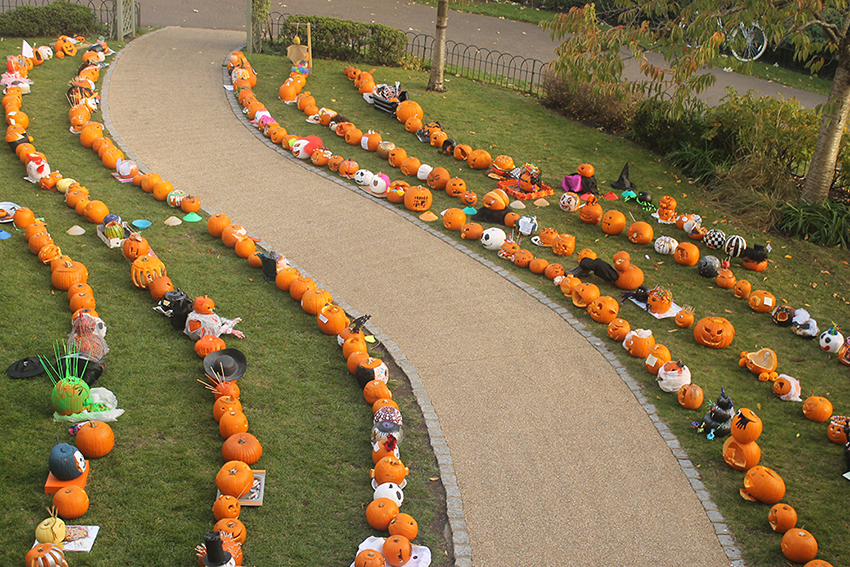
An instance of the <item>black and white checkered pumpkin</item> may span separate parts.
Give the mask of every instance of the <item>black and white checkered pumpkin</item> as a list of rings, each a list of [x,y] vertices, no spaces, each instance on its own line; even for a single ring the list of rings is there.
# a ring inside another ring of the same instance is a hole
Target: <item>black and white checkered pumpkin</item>
[[[725,240],[724,251],[731,257],[739,257],[743,251],[747,246],[746,240],[742,236],[736,235],[732,235]]]
[[[727,239],[725,232],[719,229],[711,229],[704,235],[703,242],[708,249],[716,250],[720,249],[724,246]]]

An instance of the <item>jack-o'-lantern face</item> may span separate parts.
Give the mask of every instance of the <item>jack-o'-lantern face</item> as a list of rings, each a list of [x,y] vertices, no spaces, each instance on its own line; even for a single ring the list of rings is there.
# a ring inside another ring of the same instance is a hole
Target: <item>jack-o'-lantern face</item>
[[[659,208],[663,209],[674,210],[677,205],[677,201],[672,196],[664,195],[659,201]]]
[[[483,228],[481,224],[475,223],[465,223],[461,229],[461,238],[465,240],[479,240],[483,234]]]
[[[607,331],[608,336],[613,340],[620,342],[622,342],[631,329],[629,322],[621,318],[616,318],[609,323]]]
[[[609,210],[602,216],[601,227],[604,233],[611,235],[616,235],[620,234],[625,230],[626,218],[622,212],[615,210]]]
[[[601,205],[594,199],[587,202],[584,206],[579,209],[579,217],[582,222],[589,224],[599,224],[603,217],[603,210]]]
[[[538,241],[540,245],[547,247],[551,247],[554,241],[559,235],[558,231],[555,229],[550,227],[546,227],[541,230],[538,236]]]
[[[457,177],[449,179],[445,187],[446,194],[452,197],[461,197],[467,190],[466,182],[462,179]]]
[[[442,148],[443,143],[448,139],[448,134],[441,130],[433,130],[430,134],[429,140],[431,147]]]
[[[428,175],[427,180],[428,186],[436,190],[444,190],[446,187],[450,179],[450,174],[444,167],[434,167]]]
[[[697,343],[712,348],[718,349],[727,347],[732,342],[735,333],[733,325],[726,319],[722,317],[704,317],[698,321],[694,329],[694,337]]]
[[[412,176],[416,177],[421,165],[421,161],[417,158],[413,156],[408,156],[400,165],[401,172],[405,175]]]
[[[503,197],[504,193],[497,190],[493,190],[484,195],[483,200],[484,207],[491,210],[504,210],[508,204],[507,199]]]
[[[626,270],[631,266],[630,255],[625,251],[620,251],[613,256],[613,265],[615,269],[619,272]]]
[[[619,310],[619,303],[613,298],[609,296],[600,296],[594,300],[588,305],[587,310],[593,320],[602,323],[609,323],[617,318]]]
[[[717,286],[723,289],[730,289],[734,287],[737,281],[736,278],[731,270],[727,268],[720,268],[716,277],[715,282]]]
[[[575,237],[566,233],[561,233],[552,241],[552,251],[557,256],[569,256],[574,252],[576,243]]]
[[[443,226],[449,230],[456,231],[461,230],[466,221],[466,214],[461,209],[455,208],[450,208],[443,214]]]
[[[455,148],[453,155],[454,158],[459,161],[466,161],[469,157],[473,150],[471,146],[467,144],[458,144]]]
[[[735,284],[733,288],[733,294],[736,298],[741,299],[748,299],[752,288],[751,283],[747,280],[738,280]]]
[[[330,150],[323,148],[316,148],[311,155],[311,161],[314,165],[322,167],[328,165],[328,163],[333,154]]]
[[[651,347],[655,345],[655,339],[651,330],[645,329],[636,329],[629,332],[623,342],[623,346],[628,353],[633,357],[645,359],[649,353]]]
[[[332,171],[338,171],[341,164],[345,161],[344,157],[338,155],[334,155],[329,158],[327,164],[328,168]]]
[[[402,163],[407,159],[407,152],[402,148],[396,147],[388,153],[388,163],[393,167],[401,167]]]
[[[572,300],[574,305],[580,308],[587,308],[595,299],[599,298],[601,294],[599,288],[594,284],[582,282],[576,286],[573,290]]]
[[[474,150],[469,156],[467,160],[470,167],[474,169],[485,169],[489,168],[492,162],[492,156],[485,150],[480,149],[478,150]]]
[[[498,253],[499,257],[507,259],[512,259],[514,255],[520,250],[520,246],[515,242],[511,240],[506,240],[502,245]]]

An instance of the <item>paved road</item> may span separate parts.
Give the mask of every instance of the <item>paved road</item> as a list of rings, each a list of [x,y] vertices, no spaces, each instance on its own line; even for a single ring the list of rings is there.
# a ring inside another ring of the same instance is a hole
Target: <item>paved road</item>
[[[328,16],[384,24],[401,30],[434,35],[436,8],[406,0],[271,0],[271,12]],[[548,32],[530,24],[454,11],[450,11],[447,38],[453,41],[548,62],[555,57],[554,51],[557,45]],[[138,0],[141,7],[143,24],[153,26],[176,25],[185,27],[232,30],[246,30],[248,0]],[[824,96],[749,76],[713,70],[717,82],[703,94],[703,100],[714,105],[725,95],[727,87],[734,86],[740,94],[751,90],[758,93],[798,99],[804,106],[811,108],[826,101]],[[627,65],[626,76],[633,80],[641,78],[636,65]],[[658,57],[653,63],[662,64]]]
[[[222,60],[245,40],[242,32],[170,27],[141,37],[120,53],[107,74],[104,86],[104,120],[113,139],[148,170],[199,196],[208,209],[222,211],[277,250],[358,311],[372,313],[372,320],[397,346],[429,426],[447,497],[457,567],[631,565],[722,567],[730,564],[723,546],[732,540],[693,467],[636,382],[615,365],[603,341],[583,337],[584,326],[563,309],[515,278],[503,278],[504,270],[487,258],[464,251],[430,231],[421,221],[295,159],[255,133],[222,88]],[[160,121],[151,129],[151,119],[181,107],[181,120]],[[350,225],[369,226],[369,239],[351,238]],[[523,344],[521,349],[504,348],[504,336]],[[161,69],[181,69],[179,82]],[[147,90],[138,89],[138,76],[146,76]],[[249,155],[251,167],[233,167],[244,162]]]

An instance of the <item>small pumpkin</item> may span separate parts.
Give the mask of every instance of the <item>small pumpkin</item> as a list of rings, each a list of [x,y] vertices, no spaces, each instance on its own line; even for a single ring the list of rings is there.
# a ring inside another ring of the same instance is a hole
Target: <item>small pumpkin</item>
[[[593,165],[584,163],[586,164],[580,164],[577,168],[577,172],[580,176],[585,177],[591,177],[595,174],[595,169]]]
[[[484,230],[482,225],[477,223],[467,223],[462,226],[461,231],[461,238],[465,240],[474,240],[472,241],[480,240]]]
[[[79,518],[87,512],[89,508],[89,497],[84,489],[76,485],[69,485],[54,493],[53,500],[53,505],[56,509],[58,515],[67,520]]]
[[[354,567],[386,567],[386,560],[379,551],[372,549],[364,549],[357,554],[354,563]]]
[[[546,278],[554,281],[557,277],[565,275],[565,269],[562,264],[556,263],[549,263],[546,267],[543,273]]]
[[[401,535],[393,535],[386,539],[382,548],[382,555],[387,559],[387,563],[394,567],[401,567],[409,562],[413,554],[412,545],[408,539]]]
[[[220,238],[225,228],[231,225],[231,222],[228,216],[222,213],[216,213],[208,219],[207,227],[209,234],[216,238]]]
[[[687,409],[699,409],[702,405],[704,398],[704,394],[702,388],[695,384],[691,383],[681,386],[677,394],[677,398],[681,406]]]
[[[88,421],[78,431],[76,437],[76,443],[77,447],[83,455],[88,458],[99,458],[104,456],[110,452],[114,446],[114,434],[112,428],[106,423],[99,421]]]
[[[733,287],[733,294],[735,298],[742,299],[748,299],[751,292],[751,283],[747,280],[738,280]]]
[[[306,276],[302,276],[290,283],[289,290],[290,296],[296,301],[300,302],[304,294],[313,289],[317,289],[317,285],[313,279]]]
[[[214,531],[219,531],[230,536],[230,539],[243,544],[246,539],[247,535],[245,526],[241,521],[236,518],[224,518],[218,521],[217,521],[213,528]]]
[[[387,528],[390,535],[399,535],[403,536],[409,540],[412,540],[416,538],[418,534],[418,523],[411,515],[404,513],[398,513],[390,522]]]
[[[628,332],[623,342],[624,349],[633,357],[645,359],[649,353],[651,347],[656,344],[652,331],[648,329],[636,329]]]
[[[676,369],[682,368],[680,363],[672,362],[674,356],[670,353],[670,349],[660,343],[656,343],[650,347],[643,364],[648,372],[654,376],[658,376],[658,372],[667,365],[676,365]],[[670,370],[670,368],[665,369]]]
[[[467,216],[463,210],[458,208],[448,208],[443,215],[442,221],[445,228],[452,231],[460,231],[466,223]]]
[[[291,284],[296,280],[302,277],[300,271],[292,267],[285,268],[277,272],[275,279],[275,283],[278,288],[283,291],[289,291]]]
[[[595,198],[591,197],[579,210],[579,217],[582,222],[588,224],[598,224],[601,222],[604,215],[602,207]]]
[[[768,514],[768,521],[771,527],[775,532],[783,534],[796,526],[798,517],[794,508],[784,503],[778,503],[772,506]]]
[[[238,499],[230,495],[224,494],[218,497],[214,503],[213,512],[216,521],[219,521],[223,519],[234,519],[238,518],[241,512],[241,505]]]
[[[557,256],[569,256],[574,252],[576,244],[576,238],[568,233],[561,233],[552,241],[552,252]]]
[[[777,503],[784,497],[786,488],[784,481],[780,475],[770,468],[760,465],[756,465],[748,470],[744,479],[744,488],[739,490],[740,495],[746,500],[753,501],[760,501],[771,505]]]
[[[731,289],[735,286],[737,282],[736,278],[731,270],[727,268],[720,268],[715,279],[715,282],[718,287],[724,289]]]
[[[221,437],[225,439],[237,433],[246,432],[249,427],[247,417],[242,411],[230,411],[223,414],[219,421],[219,429]]]
[[[534,259],[533,253],[528,250],[524,249],[519,249],[513,256],[513,261],[516,266],[522,268],[528,268]]]
[[[461,202],[465,205],[471,207],[477,204],[478,199],[478,195],[474,191],[468,190],[461,195]]]
[[[535,258],[529,263],[528,267],[531,272],[535,274],[543,274],[548,266],[549,264],[548,260],[541,258]],[[516,264],[516,257],[515,262]]]
[[[848,423],[848,418],[844,416],[832,416],[827,431],[827,437],[832,442],[841,445],[846,445],[849,441],[845,428]]]
[[[688,328],[694,323],[695,317],[695,313],[693,307],[689,306],[684,306],[677,314],[675,318],[675,323],[677,327],[682,328]]]

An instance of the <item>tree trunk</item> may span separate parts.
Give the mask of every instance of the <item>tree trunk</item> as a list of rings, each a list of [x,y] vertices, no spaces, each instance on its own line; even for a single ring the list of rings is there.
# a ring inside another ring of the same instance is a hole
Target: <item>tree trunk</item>
[[[436,28],[436,36],[431,71],[427,90],[431,91],[442,92],[446,91],[444,84],[444,74],[446,59],[446,54],[445,39],[448,16],[448,0],[438,0]]]
[[[805,201],[812,204],[822,204],[826,199],[834,177],[836,164],[841,140],[850,109],[850,57],[846,57],[847,51],[842,49],[839,56],[840,58],[829,96],[829,106],[823,117],[809,171],[806,177],[801,197]]]

